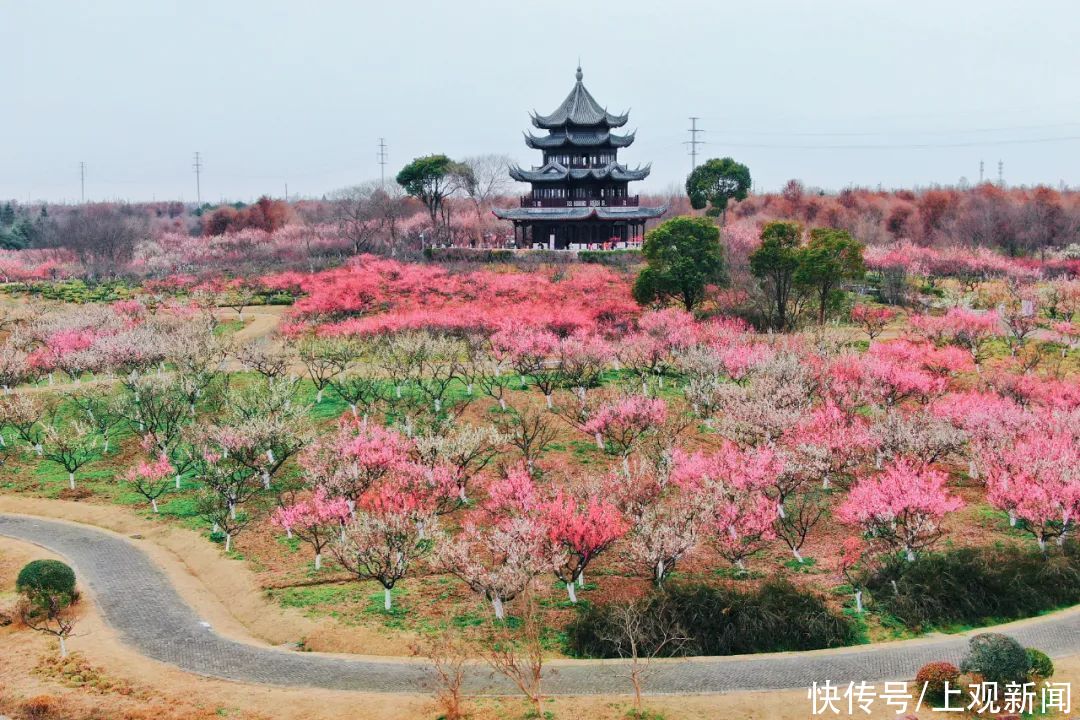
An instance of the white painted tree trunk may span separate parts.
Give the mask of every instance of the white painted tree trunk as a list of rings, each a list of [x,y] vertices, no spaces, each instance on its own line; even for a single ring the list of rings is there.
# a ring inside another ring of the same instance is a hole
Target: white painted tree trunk
[[[321,387],[317,392],[316,403],[318,404],[322,402],[323,394],[324,391]]]
[[[585,581],[584,576],[584,572],[585,571],[581,570],[578,575],[577,580],[577,586],[579,589],[584,587]]]
[[[175,489],[179,490],[180,488],[181,490],[181,479],[180,474],[176,474],[175,479]]]
[[[387,588],[384,588],[384,609],[389,612],[392,608],[392,599],[391,590]]]
[[[657,562],[656,571],[656,578],[657,584],[661,583],[664,577],[665,571],[665,565],[662,559]]]
[[[545,397],[547,407],[549,410],[553,408],[553,404],[552,395],[550,394],[546,394]]]
[[[574,583],[575,582],[571,581],[566,583],[566,587],[568,594],[569,599],[571,603],[576,604],[577,600]]]
[[[434,409],[436,413],[440,412],[442,408],[442,406],[441,399],[436,398],[434,401]]]
[[[862,594],[862,590],[856,590],[855,595],[856,604],[857,608],[857,612],[861,614],[863,611]]]
[[[1010,527],[1015,527],[1017,523],[1017,517],[1014,510],[1010,509],[1008,512]]]
[[[604,445],[601,433],[597,432],[594,436],[595,442],[598,450],[604,450]]]
[[[321,569],[321,565],[322,557],[320,552],[316,552],[315,556],[314,565],[314,569],[317,571]]]
[[[66,658],[68,654],[65,637],[61,635],[59,638],[60,653],[62,658]]]
[[[496,596],[492,601],[494,611],[496,619],[503,620],[505,616],[503,602],[501,598]]]
[[[151,498],[151,503],[154,514],[159,512],[157,501],[156,498]]]
[[[231,534],[226,533],[226,537],[225,548],[225,552],[230,552],[231,548]]]
[[[358,418],[358,410],[356,405],[352,403],[349,404],[349,405],[351,413],[354,418]]]
[[[504,411],[507,409],[506,403],[504,398],[499,398],[499,401],[500,409]]]
[[[75,490],[75,484],[74,473],[69,472],[69,486],[71,490]]]
[[[915,559],[915,555],[914,551],[910,548],[906,548],[906,560],[909,562],[913,562]]]
[[[792,551],[795,558],[800,565],[804,562],[804,558],[801,555],[798,548],[792,547]]]

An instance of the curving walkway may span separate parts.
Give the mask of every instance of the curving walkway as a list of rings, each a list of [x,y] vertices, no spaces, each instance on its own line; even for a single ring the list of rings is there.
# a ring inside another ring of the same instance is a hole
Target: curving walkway
[[[70,560],[83,584],[89,587],[107,622],[118,631],[122,639],[144,655],[194,673],[241,682],[383,692],[420,692],[430,688],[431,673],[426,664],[399,659],[355,658],[265,648],[225,639],[203,624],[144,552],[128,539],[88,526],[27,516],[0,514],[0,534],[42,546]],[[833,650],[734,657],[654,661],[646,687],[652,694],[709,693],[733,691],[806,688],[814,681],[832,682],[901,680],[912,678],[922,664],[935,660],[959,661],[968,639],[959,635]],[[631,689],[618,661],[562,661],[550,663],[554,673],[546,684],[547,693],[564,695],[628,693]],[[1056,657],[1080,652],[1080,609],[998,627],[1027,646],[1035,646]],[[512,693],[515,689],[500,679],[492,679],[485,666],[471,670],[468,685],[470,693]]]

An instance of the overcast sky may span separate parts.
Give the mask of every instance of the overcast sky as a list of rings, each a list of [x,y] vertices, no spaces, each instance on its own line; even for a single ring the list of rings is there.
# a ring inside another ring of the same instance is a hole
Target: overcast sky
[[[87,199],[195,199],[193,152],[202,153],[202,199],[251,199],[263,193],[313,196],[378,176],[377,143],[384,136],[389,150],[388,176],[415,156],[439,151],[456,158],[486,152],[506,153],[522,164],[538,164],[539,153],[523,146],[529,109],[548,113],[568,94],[579,55],[589,91],[612,111],[632,110],[628,129],[638,128],[638,141],[622,154],[628,164],[652,162],[653,173],[641,188],[659,190],[683,181],[691,165],[685,144],[690,115],[700,116],[704,158],[730,155],[750,166],[758,190],[778,189],[788,178],[835,190],[851,184],[894,187],[978,180],[980,158],[994,180],[1001,159],[1007,184],[1080,184],[1080,7],[1076,0],[968,1],[795,0],[596,2],[295,0],[119,1],[0,0],[0,98],[0,198],[79,200],[79,161],[85,161]]]

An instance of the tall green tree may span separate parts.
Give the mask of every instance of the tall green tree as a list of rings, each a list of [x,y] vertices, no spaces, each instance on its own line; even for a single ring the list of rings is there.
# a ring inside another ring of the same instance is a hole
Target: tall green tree
[[[694,169],[686,180],[686,191],[692,207],[699,210],[709,206],[706,214],[712,216],[722,216],[722,223],[726,223],[726,211],[730,201],[745,199],[751,186],[751,176],[748,167],[729,157],[718,159],[711,159]]]
[[[689,312],[704,299],[707,286],[711,284],[723,285],[728,282],[727,266],[719,239],[719,229],[709,219],[680,216],[667,221],[647,233],[642,248],[642,253],[648,264],[640,273],[633,287],[633,296],[640,304],[647,304],[660,300],[678,299]]]
[[[437,154],[417,158],[403,168],[396,176],[397,183],[403,187],[408,194],[420,200],[428,211],[433,226],[445,228],[449,226],[449,208],[446,203],[446,199],[461,187],[462,179],[470,173],[469,168],[453,161],[445,155]]]
[[[798,297],[795,276],[800,266],[801,255],[800,246],[803,230],[799,223],[790,221],[776,221],[765,224],[761,233],[762,245],[749,256],[751,273],[760,281],[766,300],[766,316],[771,328],[780,331],[787,329],[795,313]]]
[[[834,228],[816,228],[810,231],[810,239],[800,252],[799,266],[794,275],[794,282],[812,291],[818,302],[818,323],[823,325],[828,310],[838,305],[841,297],[840,286],[844,281],[862,278],[865,273],[863,254],[864,246],[853,238],[847,231]]]

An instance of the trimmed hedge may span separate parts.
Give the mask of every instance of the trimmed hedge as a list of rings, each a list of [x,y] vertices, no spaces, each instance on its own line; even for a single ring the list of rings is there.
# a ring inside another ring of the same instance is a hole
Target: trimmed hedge
[[[1028,678],[1031,665],[1027,652],[1016,640],[1006,635],[995,633],[984,633],[972,637],[969,642],[969,652],[961,664],[961,670],[966,673],[975,673],[981,676],[984,681],[1003,685],[1010,682],[1024,683]]]
[[[937,627],[953,625],[983,625],[992,622],[1030,617],[1045,611],[1080,602],[1080,553],[1074,544],[1067,543],[1062,552],[1047,558],[1035,550],[1029,551],[1016,548],[967,548],[923,555],[911,562],[899,561],[888,564],[869,577],[865,583],[873,598],[877,610],[893,616],[910,629],[924,631]]]
[[[819,597],[808,593],[781,579],[771,579],[754,590],[698,585],[672,585],[639,601],[646,636],[640,639],[639,654],[643,656],[656,654],[662,656],[721,655],[818,649],[854,644],[858,639],[855,627],[847,618],[829,610]],[[580,608],[578,617],[567,628],[567,644],[571,654],[582,657],[611,658],[626,654],[627,645],[616,629],[615,618],[620,606],[610,604]],[[660,645],[673,634],[685,637],[685,642]]]
[[[76,582],[74,571],[64,563],[54,560],[35,560],[24,566],[19,573],[16,580],[16,588],[18,592],[28,595],[34,595],[42,593],[53,593],[60,594],[70,597],[74,595]]]

